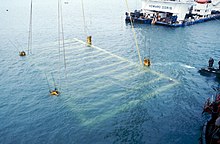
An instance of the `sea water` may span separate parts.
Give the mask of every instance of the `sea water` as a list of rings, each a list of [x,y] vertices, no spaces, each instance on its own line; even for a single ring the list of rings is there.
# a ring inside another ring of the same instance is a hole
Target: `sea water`
[[[143,25],[139,24],[134,26],[141,58],[150,57],[152,65],[148,68],[144,68],[140,63],[133,32],[130,24],[125,24],[126,1],[120,1],[84,0],[85,22],[84,26],[81,1],[67,0],[62,2],[63,19],[64,49],[62,41],[59,49],[58,36],[58,18],[57,1],[50,0],[46,1],[41,0],[33,1],[32,37],[33,41],[31,52],[25,57],[19,57],[18,52],[22,50],[27,51],[30,17],[30,0],[24,0],[0,1],[0,41],[1,45],[0,52],[0,63],[1,67],[0,74],[0,143],[4,144],[37,143],[54,144],[69,143],[73,144],[110,143],[177,144],[186,144],[197,143],[200,136],[201,127],[206,120],[202,113],[204,102],[216,92],[211,88],[219,85],[219,80],[212,76],[203,76],[198,73],[198,69],[207,65],[209,57],[215,58],[215,67],[220,59],[219,52],[220,21],[216,20],[186,27],[174,28],[152,25]],[[129,10],[141,9],[140,2],[128,0]],[[49,90],[54,88],[58,87],[61,93],[59,97],[49,96]],[[93,46],[88,47],[83,43],[90,34]]]

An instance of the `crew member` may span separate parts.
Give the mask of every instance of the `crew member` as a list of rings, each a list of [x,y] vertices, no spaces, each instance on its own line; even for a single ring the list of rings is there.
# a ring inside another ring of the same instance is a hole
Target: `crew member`
[[[208,62],[209,63],[209,67],[212,68],[214,63],[214,60],[211,56]]]
[[[220,61],[218,62],[219,68],[220,71]]]

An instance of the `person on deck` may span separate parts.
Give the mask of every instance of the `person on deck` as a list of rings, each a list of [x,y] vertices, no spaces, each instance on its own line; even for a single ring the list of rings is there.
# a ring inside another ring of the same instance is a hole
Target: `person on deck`
[[[212,112],[211,116],[212,114],[212,119],[215,120],[218,118],[219,110],[218,103],[214,102],[213,103],[212,108]]]
[[[220,61],[218,62],[219,68],[220,71]]]
[[[214,63],[214,60],[211,56],[208,62],[209,63],[209,67],[212,68]]]

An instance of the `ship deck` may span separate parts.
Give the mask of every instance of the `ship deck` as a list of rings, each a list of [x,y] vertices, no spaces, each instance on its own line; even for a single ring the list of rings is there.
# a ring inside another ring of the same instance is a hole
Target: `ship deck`
[[[212,20],[220,19],[220,14],[214,14],[212,15],[211,15],[208,17],[196,19],[194,21],[194,19],[186,21],[185,21],[182,23],[169,23],[161,21],[157,21],[156,20],[155,25],[160,25],[172,27],[180,27],[192,25],[199,23],[201,23]],[[152,19],[148,19],[136,18],[132,18],[134,24],[135,23],[148,24],[152,24]],[[125,22],[130,22],[130,18],[128,15],[125,20],[127,21]]]

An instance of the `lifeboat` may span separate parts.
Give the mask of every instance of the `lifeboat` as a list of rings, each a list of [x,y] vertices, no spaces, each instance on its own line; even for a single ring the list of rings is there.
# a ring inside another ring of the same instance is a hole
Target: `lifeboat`
[[[199,139],[200,144],[219,144],[220,142],[220,115],[219,117],[220,111],[220,105],[219,101],[220,95],[220,87],[215,87],[217,88],[213,88],[216,92],[215,98],[214,99],[213,97],[211,102],[209,97],[206,102],[202,113],[204,113],[204,112],[210,115],[209,118],[205,124],[203,125],[200,138]]]

